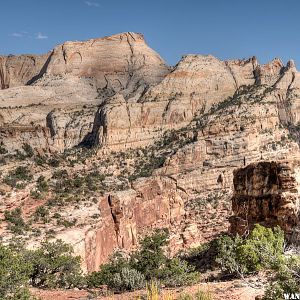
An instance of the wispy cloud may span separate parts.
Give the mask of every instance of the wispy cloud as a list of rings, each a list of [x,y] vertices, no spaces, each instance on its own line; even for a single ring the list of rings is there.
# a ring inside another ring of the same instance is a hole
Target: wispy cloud
[[[83,2],[90,7],[100,7],[100,4],[96,2],[87,1]]]
[[[16,33],[12,33],[11,36],[13,37],[20,38],[24,36],[24,34],[22,33],[14,32]]]
[[[48,36],[40,32],[37,33],[33,35],[26,31],[18,31],[20,32],[15,32],[9,35],[12,37],[17,38],[25,38],[30,39],[34,38],[40,40],[44,39],[48,39]]]
[[[36,35],[36,39],[48,39],[48,36],[43,34],[40,32]]]

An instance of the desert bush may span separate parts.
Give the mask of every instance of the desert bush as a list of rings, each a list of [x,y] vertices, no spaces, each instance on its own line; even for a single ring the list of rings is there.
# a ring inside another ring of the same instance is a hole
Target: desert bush
[[[168,244],[168,232],[165,230],[158,230],[151,235],[146,236],[140,243],[141,249],[132,254],[130,262],[132,266],[143,274],[147,280],[151,280],[153,278],[158,278],[162,277],[162,267],[166,265],[168,259],[165,254],[163,247]]]
[[[4,213],[5,220],[9,223],[8,225],[8,229],[17,234],[23,234],[24,230],[28,230],[29,229],[22,216],[22,212],[21,208],[17,208],[10,211],[6,210]]]
[[[69,288],[81,286],[83,284],[83,280],[80,262],[80,257],[73,256],[73,248],[60,240],[54,242],[44,241],[41,245],[41,247],[36,250],[28,251],[26,255],[27,260],[32,264],[32,271],[30,275],[30,281],[33,286],[41,288]]]
[[[45,157],[41,156],[37,156],[35,157],[34,158],[34,163],[35,161],[36,165],[41,166],[45,165],[47,163],[47,159]]]
[[[39,178],[37,180],[37,186],[36,186],[39,191],[42,192],[46,192],[50,189],[49,188],[48,184],[44,176],[39,176]]]
[[[284,235],[282,230],[278,227],[274,229],[266,228],[257,224],[247,238],[244,239],[238,236],[233,238],[228,236],[222,236],[217,241],[217,252],[218,252],[216,260],[224,272],[235,275],[249,274],[257,272],[263,269],[273,269],[279,266],[283,258],[284,242]]]
[[[217,250],[217,240],[212,240],[212,241],[202,244],[199,246],[185,251],[181,253],[180,252],[180,257],[184,260],[188,262],[188,264],[194,266],[198,271],[205,272],[208,270],[213,270],[217,268],[216,262]]]
[[[199,281],[200,277],[198,272],[196,272],[194,267],[190,265],[185,261],[178,258],[172,258],[174,259],[169,259],[162,271],[161,277],[160,279],[162,280],[163,284],[169,287],[174,287],[187,285],[191,285]]]
[[[31,191],[31,197],[32,197],[36,199],[41,199],[43,197],[44,193],[48,192],[49,188],[48,184],[44,176],[41,175],[37,180],[36,185],[36,190]]]
[[[7,296],[5,299],[6,300],[40,300],[40,299],[35,297],[31,294],[29,289],[24,287],[20,287],[22,288],[17,288],[12,294]]]
[[[48,223],[49,221],[49,209],[47,207],[43,206],[39,206],[36,210],[34,214],[34,220],[36,221],[40,221],[41,219],[44,223]]]
[[[296,294],[296,293],[300,294],[300,259],[299,255],[292,255],[294,256],[287,257],[281,262],[275,273],[271,279],[265,291],[264,300],[281,300],[284,294]]]
[[[93,272],[87,276],[87,283],[89,287],[98,287],[105,284],[109,285],[113,281],[113,277],[118,273],[124,268],[130,268],[130,266],[128,260],[124,258],[122,254],[119,252],[115,252],[110,258],[109,262],[105,264],[104,264],[100,267],[100,271],[96,272]]]
[[[64,179],[69,177],[67,170],[63,169],[59,170],[54,171],[53,176],[52,174],[52,178],[57,179]]]
[[[143,274],[142,274],[138,271],[137,270],[126,267],[122,268],[121,268],[120,272],[115,274],[114,275],[108,286],[112,289],[120,292],[125,291],[131,291],[143,288],[145,285],[145,278]]]
[[[8,152],[4,145],[2,141],[0,143],[0,154],[4,154],[8,153]]]
[[[42,198],[42,194],[38,191],[37,190],[33,190],[30,192],[30,196],[34,199],[41,199]]]
[[[24,299],[22,300],[32,299],[28,291],[27,286],[28,279],[32,269],[31,265],[23,256],[6,246],[0,245],[0,299]]]
[[[128,177],[129,181],[131,181],[135,180],[140,177],[147,177],[151,176],[154,170],[163,166],[164,163],[166,158],[165,156],[155,155],[152,153],[146,157],[141,159],[136,162],[134,173],[132,174]]]
[[[75,218],[71,220],[64,219],[60,218],[57,218],[57,225],[61,225],[65,227],[65,228],[69,228],[73,226],[75,226],[75,225],[77,221],[77,219]]]
[[[27,157],[29,157],[29,158],[34,156],[34,152],[33,149],[29,144],[25,143],[22,147],[24,151],[25,152]]]
[[[58,159],[52,158],[47,161],[48,165],[55,168],[55,167],[59,167],[60,163],[60,161]]]
[[[140,249],[135,252],[127,259],[118,253],[117,253],[111,258],[109,263],[102,265],[99,272],[94,272],[88,276],[88,285],[91,287],[97,287],[105,284],[114,289],[120,288],[130,290],[135,288],[139,288],[144,280],[149,281],[158,281],[167,286],[173,287],[191,284],[197,282],[199,279],[199,273],[194,270],[194,267],[190,266],[187,262],[177,257],[172,259],[167,257],[164,252],[164,248],[168,243],[168,232],[164,230],[157,230],[154,234],[146,236],[141,242]],[[133,287],[131,287],[122,275],[127,274],[124,270],[130,270],[135,279]]]
[[[9,185],[13,187],[17,187],[17,184],[21,182],[27,182],[31,180],[32,178],[32,176],[29,169],[27,167],[23,166],[19,166],[13,171],[9,172],[9,174],[4,178],[4,182]]]
[[[7,246],[0,244],[0,299],[17,300],[28,300],[35,299],[31,295],[28,289],[29,284],[41,288],[61,288],[82,287],[84,284],[84,278],[82,275],[80,265],[80,258],[72,256],[72,247],[59,240],[51,243],[46,241],[41,244],[41,247],[35,250],[26,250],[21,239],[19,239]]]

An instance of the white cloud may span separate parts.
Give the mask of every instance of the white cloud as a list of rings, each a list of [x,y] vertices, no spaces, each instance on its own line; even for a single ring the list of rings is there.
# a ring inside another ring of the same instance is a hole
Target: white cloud
[[[90,7],[100,7],[100,4],[96,2],[86,1],[85,0],[85,4],[89,6]]]
[[[36,35],[36,39],[48,39],[48,36],[45,35],[40,32]]]
[[[23,33],[19,33],[15,32],[16,33],[12,33],[11,36],[14,37],[19,38],[23,37]]]

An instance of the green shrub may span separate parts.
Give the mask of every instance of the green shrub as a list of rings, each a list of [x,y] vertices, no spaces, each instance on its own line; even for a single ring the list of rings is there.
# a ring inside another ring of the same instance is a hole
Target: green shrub
[[[75,218],[72,220],[70,220],[58,218],[57,221],[57,225],[61,225],[65,227],[65,228],[69,228],[75,225],[77,221],[77,219]]]
[[[0,299],[30,299],[30,296],[26,288],[28,281],[29,275],[32,271],[31,265],[23,256],[6,246],[0,245]],[[17,298],[21,294],[27,295],[27,297]]]
[[[238,249],[238,257],[239,261],[243,262],[245,266],[247,272],[254,272],[258,271],[262,269],[277,268],[283,258],[284,244],[284,232],[278,227],[273,229],[264,227],[257,224],[251,232],[247,238]]]
[[[26,154],[26,156],[30,158],[30,157],[34,156],[34,152],[32,147],[28,144],[27,143],[22,146],[22,147],[24,151]]]
[[[36,221],[40,221],[41,219],[44,223],[48,223],[49,221],[49,209],[47,207],[43,206],[39,206],[36,210],[34,214],[34,220]]]
[[[17,234],[22,234],[24,230],[28,230],[29,229],[22,216],[22,212],[21,208],[17,208],[10,211],[6,210],[4,213],[5,220],[9,223],[8,228],[8,229]]]
[[[35,161],[36,165],[41,166],[45,165],[47,162],[46,158],[42,156],[37,156],[34,158],[34,163]]]
[[[158,230],[151,235],[146,236],[140,243],[141,249],[131,255],[131,265],[137,270],[144,274],[145,278],[148,280],[155,278],[161,277],[162,267],[166,265],[168,259],[165,254],[163,247],[168,244],[168,232],[164,230]]]
[[[280,264],[273,277],[267,287],[264,296],[264,300],[281,300],[284,293],[289,294],[293,294],[297,293],[300,294],[300,258],[297,254],[297,256],[286,257]]]
[[[113,280],[115,274],[120,273],[120,271],[124,268],[130,268],[130,266],[128,260],[124,258],[122,254],[119,252],[115,252],[111,257],[108,263],[101,266],[99,272],[93,272],[87,276],[87,283],[89,287],[98,287],[105,284],[110,285],[110,284]]]
[[[35,299],[30,293],[27,286],[31,284],[36,287],[42,288],[64,288],[81,287],[85,285],[84,278],[82,275],[80,267],[80,258],[72,256],[72,247],[59,240],[51,243],[46,241],[42,243],[40,248],[35,250],[26,250],[21,240],[17,240],[8,246],[0,245],[0,299],[17,300],[31,300]]]
[[[0,154],[4,154],[8,153],[7,149],[5,147],[3,142],[1,140],[0,145]]]
[[[28,288],[21,287],[21,288],[14,289],[16,290],[11,294],[12,295],[6,296],[5,300],[39,300],[31,294]]]
[[[229,236],[221,236],[217,241],[217,254],[216,261],[217,263],[220,267],[223,272],[236,275],[243,273],[245,271],[243,262],[239,261],[238,256],[238,247],[242,244],[243,240],[240,237],[232,238]]]
[[[141,242],[141,248],[132,254],[131,254],[130,258],[126,259],[118,253],[113,256],[108,264],[102,265],[99,272],[94,272],[88,276],[88,285],[91,287],[98,287],[105,284],[114,289],[132,290],[133,289],[139,288],[144,280],[151,281],[159,281],[166,286],[173,287],[192,284],[199,280],[199,273],[194,270],[194,268],[185,261],[179,258],[168,258],[164,252],[164,248],[168,243],[168,233],[164,230],[157,230],[154,234],[146,236]],[[124,278],[131,273],[135,280],[129,284],[127,279]]]
[[[283,258],[284,236],[283,231],[278,227],[274,229],[266,228],[257,224],[246,239],[239,237],[232,238],[228,236],[224,236],[218,239],[217,244],[217,256],[216,261],[224,272],[235,275],[238,275],[254,273],[262,269],[270,269],[278,267]]]
[[[183,260],[187,261],[190,265],[194,266],[198,271],[205,272],[208,270],[212,270],[216,269],[217,244],[217,240],[213,240],[209,242],[201,245],[195,248],[190,249],[180,254]]]
[[[29,169],[27,167],[23,166],[19,166],[13,171],[9,172],[9,174],[4,178],[4,182],[9,185],[13,187],[17,187],[18,183],[22,183],[30,181],[32,178],[32,176]]]
[[[54,167],[59,167],[60,163],[60,161],[54,158],[52,158],[47,161],[47,162],[49,166]]]
[[[41,199],[42,198],[42,194],[38,191],[37,190],[33,190],[30,192],[30,196],[34,199]]]
[[[172,258],[174,259],[169,259],[162,271],[161,278],[160,278],[164,284],[166,286],[171,287],[175,287],[194,284],[199,281],[200,277],[198,272],[196,272],[194,267],[190,265],[185,261],[178,258]]]
[[[63,169],[55,171],[54,172],[52,176],[52,178],[57,179],[61,179],[68,178],[69,176],[67,170]]]
[[[35,287],[44,288],[70,288],[83,285],[83,280],[80,262],[80,257],[74,257],[72,247],[66,244],[62,240],[58,240],[54,242],[44,241],[39,249],[30,251],[27,252],[27,260],[31,262],[33,270],[30,275],[31,284]]]
[[[41,192],[48,192],[49,188],[48,184],[44,176],[40,176],[37,180],[37,189]]]

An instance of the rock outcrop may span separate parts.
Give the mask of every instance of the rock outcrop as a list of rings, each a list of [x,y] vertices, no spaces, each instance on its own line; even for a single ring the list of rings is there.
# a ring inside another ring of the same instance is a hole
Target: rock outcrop
[[[95,229],[88,231],[85,238],[85,248],[81,255],[85,252],[85,258],[86,266],[88,271],[97,270],[102,263],[106,262],[109,257],[115,249],[121,249],[127,251],[133,250],[137,247],[140,235],[147,233],[156,228],[168,228],[174,231],[181,221],[185,213],[184,206],[184,200],[185,195],[180,191],[176,189],[175,183],[170,179],[157,177],[152,179],[145,179],[137,181],[131,190],[112,193],[103,197],[100,201],[100,212],[101,220]]]
[[[243,234],[249,231],[255,223],[259,223],[265,226],[272,227],[279,225],[286,233],[289,238],[299,242],[299,238],[300,204],[299,200],[300,178],[300,166],[299,161],[271,161],[265,162],[253,163],[244,168],[238,169],[234,172],[234,193],[232,199],[232,203],[233,215],[230,220],[232,232]]]
[[[34,147],[48,145],[43,151],[63,151],[79,144],[84,141],[87,134],[91,132],[93,128],[90,124],[97,115],[97,107],[110,97],[118,93],[127,99],[131,97],[138,97],[142,94],[151,86],[160,82],[169,71],[169,67],[164,62],[157,53],[148,47],[142,35],[133,33],[125,33],[108,37],[90,40],[85,42],[68,42],[58,46],[46,56],[12,56],[0,58],[0,76],[1,88],[6,90],[0,92],[0,127],[2,124],[2,131],[11,129],[15,131],[22,126],[28,126],[32,123],[45,127],[49,127],[51,131],[51,136],[47,135],[42,143],[36,141],[34,135],[28,142]],[[4,139],[9,149],[20,148],[22,141]],[[82,110],[80,121],[75,116]],[[78,121],[82,126],[78,131]],[[91,110],[93,114],[91,121],[90,117]],[[74,116],[66,117],[67,113]],[[71,130],[76,127],[76,131]]]
[[[154,138],[161,136],[164,131],[168,130],[181,128],[189,124],[195,116],[207,112],[212,106],[233,95],[240,86],[247,84],[254,84],[255,80],[253,72],[258,63],[255,58],[243,61],[228,61],[224,62],[212,56],[189,55],[182,58],[174,70],[165,77],[162,82],[152,87],[145,93],[138,98],[131,98],[126,101],[119,95],[107,101],[100,109],[95,122],[95,126],[93,132],[93,140],[95,144],[110,150],[120,150],[128,148],[134,148],[151,144]],[[123,115],[122,119],[115,118],[116,115]]]

